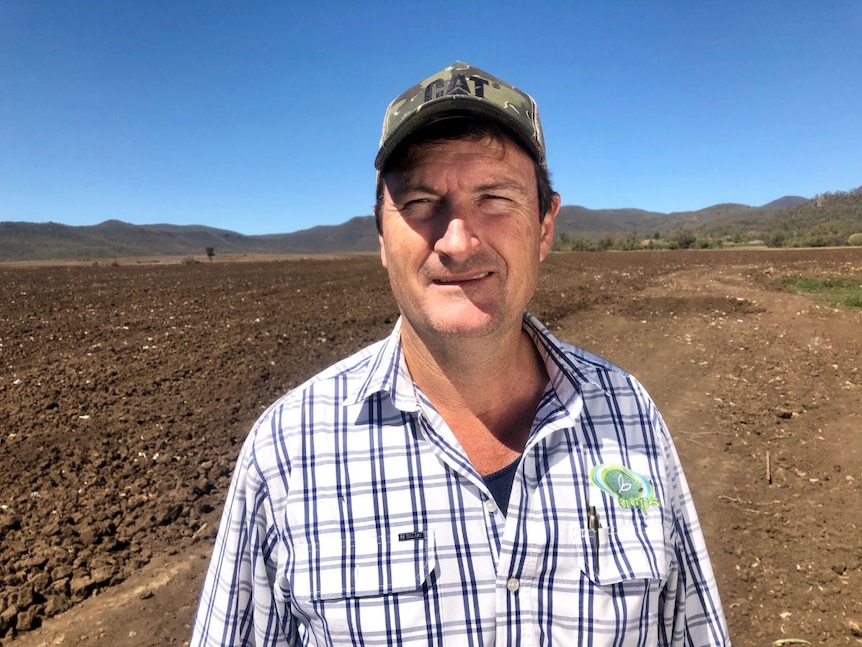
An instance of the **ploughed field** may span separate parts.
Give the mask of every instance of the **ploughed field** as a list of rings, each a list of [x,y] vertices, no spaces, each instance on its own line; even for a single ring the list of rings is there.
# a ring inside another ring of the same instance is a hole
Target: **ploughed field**
[[[348,258],[177,262],[0,266],[0,641],[4,645],[182,645],[188,641],[194,606],[237,452],[252,422],[272,400],[329,364],[388,333],[397,316],[384,271],[374,255]],[[786,639],[803,639],[815,644],[857,644],[862,638],[862,372],[862,313],[831,308],[782,288],[776,278],[862,273],[862,249],[817,250],[553,254],[548,260],[531,308],[558,336],[606,357],[639,376],[657,402],[674,435],[702,521],[735,644],[755,647]]]

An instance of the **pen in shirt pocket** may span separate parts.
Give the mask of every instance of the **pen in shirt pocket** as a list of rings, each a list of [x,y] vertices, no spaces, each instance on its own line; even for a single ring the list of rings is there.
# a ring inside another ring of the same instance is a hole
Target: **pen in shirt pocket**
[[[599,532],[601,525],[597,511],[595,506],[590,506],[588,512],[588,530],[592,538],[592,543],[595,573],[599,574],[599,554],[600,550],[599,539]]]

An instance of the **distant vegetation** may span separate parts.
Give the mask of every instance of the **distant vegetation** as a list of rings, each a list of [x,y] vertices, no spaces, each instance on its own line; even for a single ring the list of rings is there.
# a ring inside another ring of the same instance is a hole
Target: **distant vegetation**
[[[762,207],[751,207],[733,204],[718,205],[700,211],[672,214],[659,218],[645,212],[629,231],[579,232],[568,231],[564,222],[559,229],[554,248],[560,251],[589,251],[655,249],[701,249],[748,246],[774,247],[813,247],[862,246],[862,187],[850,192],[824,193],[811,200],[801,199],[783,199]]]

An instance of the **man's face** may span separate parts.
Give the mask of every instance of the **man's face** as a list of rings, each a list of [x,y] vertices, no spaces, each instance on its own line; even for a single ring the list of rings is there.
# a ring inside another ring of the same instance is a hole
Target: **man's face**
[[[481,336],[520,327],[522,312],[536,289],[539,265],[552,247],[554,221],[560,204],[555,194],[552,208],[540,222],[534,164],[530,157],[511,140],[500,142],[488,139],[478,141],[464,140],[435,142],[415,147],[401,170],[386,173],[380,217],[382,233],[380,237],[382,263],[387,268],[394,296],[405,318],[404,324],[428,341],[442,335]]]

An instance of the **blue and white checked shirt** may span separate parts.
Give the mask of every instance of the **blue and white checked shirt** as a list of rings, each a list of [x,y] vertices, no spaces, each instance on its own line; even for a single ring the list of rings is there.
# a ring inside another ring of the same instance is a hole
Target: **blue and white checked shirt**
[[[676,645],[688,647],[730,644],[716,584],[692,501],[670,436],[652,401],[634,378],[596,356],[556,340],[535,318],[525,313],[524,325],[545,361],[550,378],[514,479],[507,517],[503,515],[447,425],[411,381],[400,347],[400,322],[389,337],[344,360],[277,400],[255,424],[239,457],[195,622],[192,647],[315,645],[421,646]],[[600,528],[588,524],[589,508],[594,507]]]

